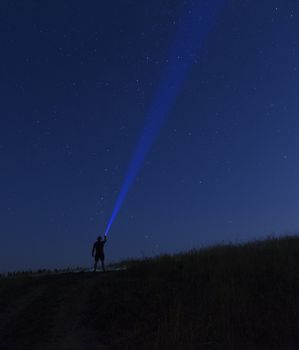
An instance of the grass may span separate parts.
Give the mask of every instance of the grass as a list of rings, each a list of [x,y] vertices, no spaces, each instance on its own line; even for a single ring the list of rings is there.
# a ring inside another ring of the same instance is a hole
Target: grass
[[[237,246],[231,245],[217,246],[171,256],[166,255],[151,259],[125,261],[128,270],[103,274],[81,273],[45,276],[37,278],[27,277],[0,280],[0,337],[1,349],[84,349],[91,346],[95,349],[191,349],[242,349],[246,350],[287,349],[297,349],[299,342],[299,238],[294,236],[249,243]]]

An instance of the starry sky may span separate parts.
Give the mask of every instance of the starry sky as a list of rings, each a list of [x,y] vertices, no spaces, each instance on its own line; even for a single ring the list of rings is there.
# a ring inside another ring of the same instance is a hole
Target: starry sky
[[[183,16],[189,8],[191,0],[111,1],[46,0],[8,1],[0,2],[0,94],[1,98],[0,111],[0,213],[0,271],[46,267],[91,266],[91,247],[97,236],[103,233],[109,220],[129,164],[168,58],[168,53]],[[150,151],[111,229],[106,247],[107,263],[130,257],[140,257],[175,252],[222,242],[237,242],[264,237],[270,234],[298,233],[299,229],[299,133],[299,0],[226,0],[222,9],[197,56],[156,141]]]

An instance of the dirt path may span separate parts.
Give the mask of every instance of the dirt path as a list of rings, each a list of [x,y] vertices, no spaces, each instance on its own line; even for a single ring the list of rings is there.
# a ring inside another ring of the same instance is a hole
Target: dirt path
[[[100,274],[68,274],[70,275],[52,276],[46,276],[39,279],[32,279],[28,284],[23,293],[19,289],[21,285],[19,281],[9,281],[10,296],[0,287],[0,299],[2,296],[2,303],[0,309],[0,338],[1,350],[55,350],[75,350],[86,349],[87,346],[97,350],[105,350],[104,346],[100,344],[95,331],[91,330],[84,326],[85,321],[88,317],[86,304],[90,295],[93,291],[96,285],[100,283],[103,276]]]
[[[53,318],[55,321],[52,331],[51,343],[41,345],[39,349],[48,350],[56,349],[71,350],[76,350],[85,349],[87,345],[97,350],[102,350],[106,348],[99,343],[96,332],[89,329],[84,326],[84,319],[89,316],[86,313],[86,305],[89,296],[97,284],[100,277],[98,276],[92,276],[90,279],[79,282],[72,285],[68,288],[67,293],[64,293],[58,303],[56,312]]]

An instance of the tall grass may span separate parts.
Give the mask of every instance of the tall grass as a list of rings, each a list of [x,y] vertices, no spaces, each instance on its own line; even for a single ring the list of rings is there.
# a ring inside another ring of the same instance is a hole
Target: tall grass
[[[238,245],[227,244],[174,255],[165,255],[149,259],[126,261],[127,270],[110,272],[103,274],[84,273],[46,274],[36,278],[0,278],[0,349],[45,349],[48,343],[58,344],[55,349],[63,349],[63,334],[67,334],[67,339],[73,339],[74,349],[96,348],[112,350],[150,350],[170,349],[183,350],[297,350],[299,342],[299,237],[274,238]],[[85,334],[84,346],[80,346],[76,343],[82,341],[78,334]]]
[[[299,237],[294,237],[275,238],[239,245],[223,245],[171,256],[167,255],[140,261],[127,261],[128,270],[127,275],[136,284],[130,286],[129,296],[124,300],[115,302],[130,304],[125,317],[127,322],[126,327],[138,330],[136,339],[143,339],[135,348],[149,349],[293,349],[299,348]],[[134,309],[139,310],[135,319],[131,319],[130,312]],[[127,349],[134,349],[132,344]]]

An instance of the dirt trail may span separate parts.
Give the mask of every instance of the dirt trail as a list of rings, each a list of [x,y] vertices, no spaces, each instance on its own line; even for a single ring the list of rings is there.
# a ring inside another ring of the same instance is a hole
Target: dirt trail
[[[1,309],[0,316],[0,335],[5,331],[12,319],[15,319],[27,309],[28,305],[32,304],[37,298],[41,296],[45,289],[45,286],[39,286],[35,288],[32,288],[28,291],[18,297],[11,299],[11,303],[5,303]]]
[[[10,287],[0,285],[0,296],[1,300],[0,309],[0,338],[1,350],[60,350],[76,350],[85,349],[87,346],[97,350],[104,350],[105,348],[97,338],[97,333],[85,326],[89,311],[88,306],[88,301],[90,296],[105,277],[101,274],[89,274],[69,274],[58,276],[48,276],[37,278],[29,278],[25,285],[17,280],[8,281]]]

